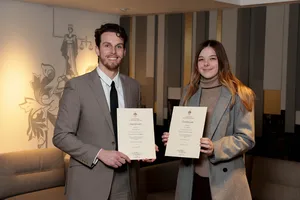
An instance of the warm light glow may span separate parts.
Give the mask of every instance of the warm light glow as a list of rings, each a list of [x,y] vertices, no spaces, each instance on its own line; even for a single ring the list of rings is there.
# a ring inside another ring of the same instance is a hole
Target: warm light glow
[[[33,88],[31,86],[31,81],[33,81],[33,74],[40,75],[41,73],[41,59],[34,56],[39,56],[41,55],[36,55],[32,52],[36,52],[25,39],[12,37],[14,38],[10,38],[11,43],[7,43],[1,51],[0,60],[0,129],[1,127],[0,137],[5,139],[0,139],[0,153],[14,151],[37,148],[38,141],[36,137],[28,142],[29,138],[27,134],[29,113],[31,109],[39,108],[43,107],[35,99]],[[81,51],[77,58],[77,67],[79,75],[81,75],[94,70],[97,65],[97,57],[94,51],[86,50]],[[47,122],[47,128],[49,129],[47,141],[49,146],[52,146],[53,125],[49,122]],[[56,69],[56,76],[60,75],[61,68],[60,68],[53,64]],[[24,98],[33,98],[33,100],[27,100]],[[59,104],[57,100],[55,104]],[[62,61],[65,58],[61,57]],[[17,46],[20,48],[15,48]]]
[[[93,33],[95,28],[106,21],[119,22],[119,16],[115,16],[96,13],[88,13],[69,9],[46,7],[38,5],[18,2],[1,1],[0,6],[1,13],[0,22],[1,26],[0,41],[0,125],[0,153],[41,148],[53,147],[52,139],[59,102],[61,96],[63,91],[65,82],[74,75],[70,72],[77,72],[81,75],[94,69],[97,64],[97,56],[90,43],[84,43],[84,48],[80,48],[83,38],[93,41]],[[71,39],[67,41],[75,45],[73,36],[69,36],[65,38],[66,34],[70,33],[67,28],[70,23],[74,26],[74,32],[78,39],[78,51],[74,51],[75,46],[69,45],[65,46],[64,39]]]
[[[1,127],[0,137],[4,139],[0,139],[0,153],[13,150],[20,150],[24,149],[24,140],[26,137],[27,121],[26,114],[20,109],[19,104],[24,101],[24,96],[33,93],[29,85],[29,77],[32,73],[27,70],[31,68],[30,67],[31,61],[25,56],[16,58],[13,53],[10,54],[5,54],[6,56],[1,56],[1,60],[5,62],[0,64],[0,111],[0,129]],[[30,146],[30,143],[27,144]]]
[[[97,56],[95,52],[93,51],[85,50],[81,52],[77,59],[78,72],[80,76],[81,75],[90,72],[94,70],[98,64],[97,63]]]
[[[31,92],[25,89],[29,90],[28,86],[24,85],[24,83],[29,82],[28,81],[24,75],[26,72],[24,67],[18,63],[18,65],[17,66],[17,62],[10,62],[6,66],[5,65],[1,71],[1,79],[0,77],[1,83],[1,103],[3,107],[6,111],[10,111],[10,109],[14,107],[19,104],[20,100],[24,98],[25,93]],[[12,113],[10,112],[10,114],[15,114],[17,113]]]
[[[37,63],[39,62],[37,58],[40,55],[35,55],[35,47],[24,35],[20,35],[13,31],[10,35],[7,35],[3,38],[4,44],[1,48],[0,61],[0,130],[1,128],[0,137],[0,153],[28,149],[36,148],[35,140],[29,141],[26,132],[28,125],[28,114],[21,109],[19,104],[23,102],[25,96],[33,97],[33,91],[30,85],[30,81],[32,80],[32,74],[38,67]],[[24,143],[24,141],[28,141],[28,142]]]

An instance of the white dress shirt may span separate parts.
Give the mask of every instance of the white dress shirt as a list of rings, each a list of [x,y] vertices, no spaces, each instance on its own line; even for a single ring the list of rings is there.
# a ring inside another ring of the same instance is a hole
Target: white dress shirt
[[[110,110],[110,98],[111,84],[113,80],[115,83],[116,88],[118,96],[118,107],[120,108],[124,108],[125,106],[123,90],[122,85],[120,78],[119,73],[112,79],[105,74],[98,66],[97,69],[96,69],[100,78],[105,95],[107,102],[109,110]]]
[[[100,79],[105,95],[107,102],[108,107],[110,111],[110,97],[111,85],[112,81],[114,81],[118,96],[118,107],[120,108],[124,108],[125,106],[124,96],[122,84],[119,74],[119,73],[112,79],[105,74],[98,66],[97,69],[96,69]],[[98,158],[97,157],[101,150],[102,150],[101,148],[95,158],[93,163],[95,164],[98,162]]]

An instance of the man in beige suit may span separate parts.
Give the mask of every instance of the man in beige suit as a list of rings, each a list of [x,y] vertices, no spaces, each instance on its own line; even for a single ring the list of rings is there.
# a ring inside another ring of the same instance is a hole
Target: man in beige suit
[[[99,60],[99,66],[93,71],[84,75],[74,78],[67,82],[60,102],[58,115],[54,132],[53,143],[57,147],[71,156],[67,177],[66,186],[66,195],[69,200],[137,200],[137,171],[139,164],[137,161],[132,161],[125,155],[118,151],[117,136],[116,108],[138,108],[140,104],[140,87],[137,81],[119,73],[119,66],[126,52],[125,46],[127,41],[127,36],[125,30],[117,24],[105,24],[95,31],[96,52]],[[151,162],[154,160],[145,160]]]

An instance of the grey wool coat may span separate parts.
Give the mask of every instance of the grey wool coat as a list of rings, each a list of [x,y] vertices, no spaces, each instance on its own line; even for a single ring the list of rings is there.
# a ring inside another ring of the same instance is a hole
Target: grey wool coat
[[[210,126],[208,130],[208,136],[212,141],[214,145],[214,155],[208,158],[209,160],[209,174],[210,186],[213,200],[250,200],[252,199],[246,175],[244,160],[244,153],[254,147],[255,143],[254,130],[254,111],[248,113],[237,94],[236,101],[233,107],[230,108],[232,96],[229,90],[224,86],[222,86],[220,95],[213,113]],[[191,200],[192,196],[194,169],[194,160],[185,158],[181,160],[178,174],[175,200]],[[200,106],[201,88],[200,87],[188,102],[187,106]]]

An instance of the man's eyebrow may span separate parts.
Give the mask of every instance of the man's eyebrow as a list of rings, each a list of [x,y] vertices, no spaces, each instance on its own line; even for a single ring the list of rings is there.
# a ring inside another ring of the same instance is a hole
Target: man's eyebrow
[[[101,44],[108,44],[113,45],[109,42],[104,42]],[[119,43],[117,44],[116,45],[116,46],[120,45],[124,46],[124,44],[123,43]]]

